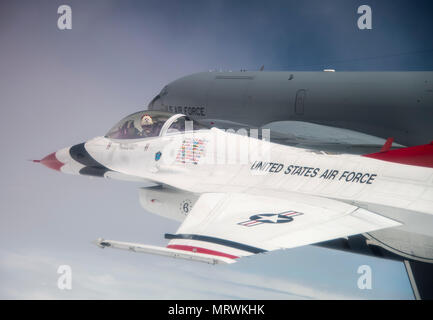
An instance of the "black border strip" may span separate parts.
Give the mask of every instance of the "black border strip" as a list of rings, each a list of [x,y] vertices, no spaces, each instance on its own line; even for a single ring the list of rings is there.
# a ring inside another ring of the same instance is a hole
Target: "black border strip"
[[[110,171],[112,171],[102,166],[94,167],[96,166],[88,166],[86,167],[82,167],[84,168],[80,169],[79,174],[83,175],[87,175],[99,177],[104,177],[106,172]]]
[[[87,175],[100,177],[104,177],[104,174],[109,171],[113,171],[104,166],[98,162],[89,154],[85,148],[85,143],[83,143],[72,146],[69,151],[70,156],[76,161],[85,166],[78,172],[83,175]]]
[[[225,246],[230,247],[249,252],[256,254],[267,252],[267,250],[255,247],[250,246],[240,243],[228,240],[208,236],[193,234],[165,234],[165,239],[184,239],[195,240],[213,243]]]

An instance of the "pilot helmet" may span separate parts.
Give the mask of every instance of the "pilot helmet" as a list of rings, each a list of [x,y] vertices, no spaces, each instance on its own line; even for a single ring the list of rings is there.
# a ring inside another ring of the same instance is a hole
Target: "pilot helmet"
[[[153,124],[153,120],[151,116],[147,114],[144,114],[141,119],[141,126],[143,127],[147,126],[151,126]]]

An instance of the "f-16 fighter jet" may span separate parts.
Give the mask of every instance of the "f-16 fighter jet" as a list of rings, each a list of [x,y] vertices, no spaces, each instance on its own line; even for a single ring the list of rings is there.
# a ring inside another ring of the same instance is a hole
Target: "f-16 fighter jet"
[[[176,234],[166,234],[167,246],[163,247],[101,239],[96,240],[98,246],[124,249],[212,263],[233,263],[242,257],[311,244],[325,244],[359,234],[367,240],[369,246],[385,249],[394,255],[407,259],[402,246],[413,246],[413,250],[419,252],[419,261],[429,262],[433,255],[433,144],[397,148],[392,146],[392,139],[388,139],[379,151],[360,155],[323,150],[315,143],[310,149],[305,141],[301,146],[294,145],[292,136],[287,138],[288,143],[273,143],[269,130],[225,130],[191,119],[184,115],[157,111],[140,111],[124,118],[105,135],[55,152],[37,161],[50,168],[64,173],[86,175],[133,181],[153,182],[154,186],[140,189],[140,202],[146,210],[182,222]],[[395,230],[394,234],[411,235],[416,241],[404,244],[398,241],[383,243],[374,236],[378,230]],[[277,141],[286,141],[279,136]]]

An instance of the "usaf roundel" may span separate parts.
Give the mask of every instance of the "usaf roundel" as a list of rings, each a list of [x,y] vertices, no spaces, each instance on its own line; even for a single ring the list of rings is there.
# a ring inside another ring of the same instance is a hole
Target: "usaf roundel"
[[[294,220],[293,217],[297,216],[302,215],[302,213],[294,211],[286,211],[284,212],[275,214],[271,213],[269,213],[257,214],[250,217],[249,220],[238,223],[240,225],[248,227],[256,226],[262,224],[266,223],[271,224],[277,224],[286,223],[290,222]]]

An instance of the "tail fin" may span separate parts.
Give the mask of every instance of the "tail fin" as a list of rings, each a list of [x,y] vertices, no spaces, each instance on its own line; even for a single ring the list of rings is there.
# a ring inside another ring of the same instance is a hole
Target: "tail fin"
[[[433,141],[429,144],[398,149],[390,150],[389,138],[383,147],[381,152],[364,155],[366,157],[372,158],[385,161],[403,164],[433,168]]]

